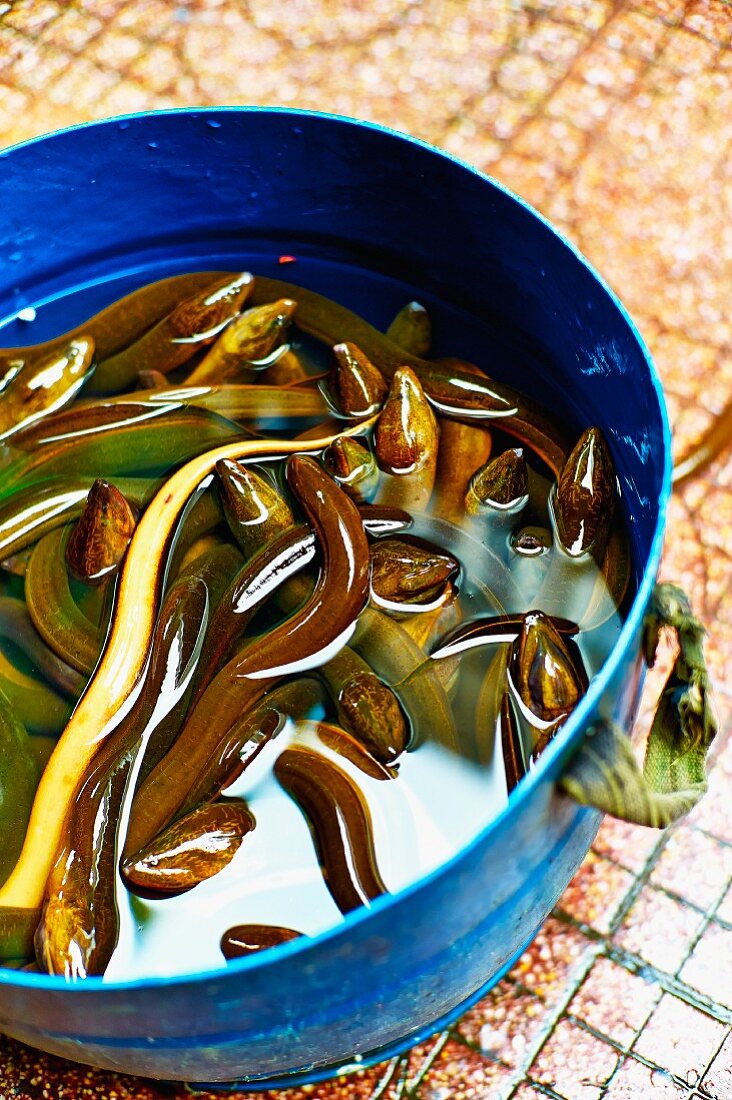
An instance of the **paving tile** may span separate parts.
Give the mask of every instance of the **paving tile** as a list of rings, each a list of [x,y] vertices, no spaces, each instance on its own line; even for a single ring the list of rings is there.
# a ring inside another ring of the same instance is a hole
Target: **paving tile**
[[[548,1085],[566,1100],[600,1100],[606,1083],[612,1075],[618,1063],[619,1055],[613,1048],[569,1021],[561,1020],[529,1069],[529,1076],[539,1083]]]
[[[108,26],[110,21],[114,19],[120,10],[130,6],[131,0],[74,0],[74,7],[80,11],[87,11],[99,18]]]
[[[605,957],[600,957],[595,962],[592,969],[568,1007],[568,1013],[578,1017],[619,1045],[625,1047],[630,1045],[644,1024],[661,995],[660,986],[626,970],[621,966]]]
[[[175,50],[171,46],[158,44],[143,52],[141,57],[133,62],[128,71],[130,77],[142,83],[147,87],[156,92],[160,91],[174,84],[180,69],[180,60]]]
[[[29,95],[5,84],[0,82],[0,135],[6,133],[15,123],[19,114],[25,110],[29,101]]]
[[[599,85],[588,82],[572,74],[569,79],[562,84],[548,102],[546,110],[550,117],[562,119],[571,123],[585,132],[589,132],[596,128],[611,110],[611,102],[606,89]]]
[[[650,887],[644,887],[625,918],[615,937],[615,942],[625,950],[638,955],[651,964],[670,974],[675,974],[686,957],[703,919],[700,913]]]
[[[63,13],[64,5],[60,0],[15,0],[3,17],[4,22],[20,30],[25,34],[32,37],[44,30],[57,18]]]
[[[113,25],[105,30],[104,34],[90,43],[85,52],[87,60],[94,61],[103,66],[111,67],[117,71],[121,71],[148,48],[147,44],[134,34],[134,27],[127,30]]]
[[[23,47],[19,56],[4,71],[4,79],[14,84],[22,90],[40,94],[53,85],[54,81],[72,64],[67,52],[50,47],[41,49],[37,43],[29,40]]]
[[[346,4],[337,5],[330,10],[330,18],[322,19],[322,5],[303,3],[280,6],[273,5],[264,0],[250,0],[247,6],[248,16],[259,30],[277,34],[297,43],[302,48],[325,43],[343,43],[351,41],[363,41],[379,34],[384,36],[409,19],[409,7],[400,0],[374,0],[366,6]]]
[[[637,10],[631,5],[628,9],[619,11],[608,28],[603,40],[605,45],[625,56],[642,57],[646,63],[656,56],[662,44],[669,34],[669,28],[663,21],[655,18],[653,12]]]
[[[573,69],[573,75],[594,88],[600,88],[615,97],[621,97],[632,84],[636,83],[647,62],[643,56],[633,53],[622,53],[622,61],[617,50],[610,44],[603,40],[584,53]]]
[[[116,85],[117,79],[114,73],[107,72],[82,57],[73,59],[71,63],[52,83],[47,92],[49,98],[54,104],[62,106],[69,102],[74,102],[77,109],[90,109],[94,107],[102,94]]]
[[[663,63],[676,72],[686,74],[692,74],[707,70],[713,69],[720,46],[720,42],[716,37],[711,40],[683,29],[678,31],[670,37],[662,55]],[[697,18],[699,13],[697,8]]]
[[[5,78],[13,62],[17,61],[30,48],[31,44],[28,39],[9,26],[0,23],[0,73]]]
[[[118,27],[133,30],[135,34],[144,38],[153,38],[176,17],[176,6],[164,0],[144,0],[144,3],[127,4],[120,7],[115,22]]]
[[[691,955],[680,971],[680,978],[688,984],[713,999],[719,1004],[732,1009],[732,930],[723,927],[716,922],[712,922],[704,932]]]
[[[669,1074],[657,1069],[653,1069],[634,1059],[627,1058],[614,1076],[607,1090],[604,1094],[603,1100],[675,1100],[689,1095],[688,1088],[676,1083]]]
[[[441,135],[440,142],[440,147],[472,164],[477,168],[490,174],[492,165],[499,159],[503,151],[502,141],[487,136],[481,139],[479,149],[476,149],[476,135],[480,129],[478,125],[472,118],[460,117],[453,121],[448,130]]]
[[[672,833],[650,877],[651,884],[661,886],[706,911],[716,903],[725,892],[732,878],[732,847],[726,846],[695,829],[683,826]]]
[[[656,1065],[667,1070],[691,1086],[699,1082],[720,1046],[727,1030],[725,1025],[670,994],[665,994],[633,1047],[636,1052]]]
[[[687,6],[687,0],[640,0],[638,7],[653,18],[657,19],[669,27],[677,28],[683,20]]]
[[[615,6],[608,0],[602,0],[598,3],[591,0],[553,0],[548,4],[543,4],[538,0],[537,6],[545,10],[549,9],[553,18],[562,23],[573,24],[594,32],[598,31],[610,21]]]
[[[541,1092],[529,1085],[523,1084],[516,1092],[511,1095],[511,1100],[546,1100],[546,1092]]]
[[[515,1076],[514,1072],[475,1053],[456,1041],[450,1040],[446,1044],[419,1086],[419,1100],[472,1100],[479,1097],[496,1096],[503,1085],[507,1089]]]
[[[632,874],[591,851],[558,903],[558,908],[580,922],[586,924],[601,933],[608,933],[622,904],[635,880]]]
[[[48,125],[52,129],[58,129],[78,121],[83,121],[85,117],[83,110],[76,114],[70,111],[67,107],[59,108],[48,99],[44,105],[44,116]],[[7,117],[0,133],[3,142],[9,145],[26,140],[28,136],[27,128],[22,115]],[[28,99],[32,103],[35,97],[31,92]]]
[[[531,945],[511,971],[510,976],[549,1003],[554,1003],[563,997],[583,973],[597,949],[596,945],[587,940],[579,931],[551,917],[546,922]]]
[[[606,856],[636,874],[640,873],[645,867],[649,857],[658,845],[662,835],[658,830],[632,825],[606,816],[592,845],[594,851]]]
[[[576,23],[563,23],[552,17],[549,7],[543,14],[547,17],[535,20],[522,38],[522,51],[533,54],[556,67],[555,71],[568,71],[592,38],[592,30]]]
[[[518,156],[510,152],[503,154],[491,169],[494,175],[546,216],[551,216],[554,223],[565,221],[572,226],[567,236],[576,244],[575,223],[577,210],[573,195],[572,183],[552,165],[545,161]]]
[[[497,73],[496,84],[501,91],[531,104],[539,102],[549,94],[559,75],[560,69],[542,58],[523,51],[513,54],[502,63]]]
[[[709,790],[689,816],[689,822],[710,833],[717,838],[732,845],[732,800],[729,796],[730,782],[730,771],[725,753],[725,758],[715,765],[709,776]],[[720,701],[718,698],[717,702],[718,710]]]
[[[463,1017],[457,1026],[460,1034],[472,1045],[489,1057],[503,1062],[513,1068],[525,1065],[528,1050],[535,1041],[545,1023],[546,1007],[542,1001],[507,982],[503,982]]]
[[[726,0],[692,0],[686,10],[682,23],[685,28],[721,44],[725,43],[729,44],[732,37],[732,29],[729,16],[729,6]]]
[[[544,158],[547,147],[552,149],[552,165],[560,172],[570,171],[581,155],[587,140],[586,134],[565,120],[542,117],[530,121],[522,127],[512,144],[513,153],[536,160]]]
[[[481,97],[480,102],[470,116],[470,123],[482,132],[482,126],[486,128],[488,134],[497,140],[504,143],[513,138],[530,119],[532,115],[532,107],[520,97],[507,97],[493,80],[489,89]]]
[[[88,45],[90,39],[100,34],[104,26],[103,21],[88,11],[80,10],[74,6],[69,6],[61,15],[54,19],[53,23],[44,36],[44,42],[52,44],[58,48],[77,54]]]
[[[673,378],[673,385],[668,387],[670,411],[675,435],[675,453],[681,456],[710,424],[714,415],[724,404],[730,384],[729,367],[720,347],[692,342],[678,332],[663,332],[655,336],[653,343],[655,360],[665,376]],[[694,395],[704,392],[704,402],[698,401]]]
[[[732,926],[732,884],[725,895],[716,912],[716,918]]]
[[[713,185],[710,192],[709,180],[729,139],[726,125],[724,135],[710,127],[708,104],[712,95],[727,108],[732,89],[720,74],[712,73],[685,85],[670,73],[668,91],[674,102],[673,113],[650,111],[654,96],[634,96],[606,116],[604,141],[594,143],[577,168],[576,193],[585,208],[590,193],[597,196],[590,215],[582,221],[582,239],[586,251],[623,295],[632,309],[636,302],[633,286],[645,285],[655,278],[654,311],[668,329],[683,329],[689,338],[719,345],[729,337],[729,319],[722,304],[717,281],[728,264],[726,249],[716,251],[700,227],[716,221]],[[675,202],[673,174],[667,173],[666,164],[688,158],[690,191],[697,205],[682,222],[658,219],[659,186],[664,190],[664,201]],[[616,251],[607,250],[604,229],[612,209],[612,217],[622,217],[625,231]],[[577,103],[564,103],[565,115],[576,123],[575,111],[588,114],[593,115],[585,90]],[[684,277],[670,278],[668,267],[679,264],[686,250]],[[613,186],[598,193],[598,180],[612,178]],[[641,294],[636,301],[640,309],[647,305],[647,296]],[[631,144],[619,135],[633,133]],[[658,84],[660,71],[656,66],[653,79]]]
[[[728,1035],[719,1052],[714,1059],[711,1066],[703,1079],[701,1087],[702,1092],[715,1100],[732,1100],[732,1035]]]
[[[703,386],[705,403],[714,409],[724,402],[724,383],[729,381],[729,367],[717,346],[689,340],[681,332],[663,331],[654,338],[654,353],[660,369],[673,376],[675,390],[691,401]]]
[[[111,88],[102,95],[98,105],[99,110],[102,115],[113,115],[123,113],[128,113],[146,109],[149,102],[149,93],[145,92],[134,81],[122,80],[112,84]]]

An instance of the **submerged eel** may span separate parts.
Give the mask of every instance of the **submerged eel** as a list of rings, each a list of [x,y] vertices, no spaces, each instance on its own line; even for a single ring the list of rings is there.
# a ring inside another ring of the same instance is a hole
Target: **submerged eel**
[[[484,423],[485,419],[500,418],[502,428],[535,449],[557,477],[571,447],[563,431],[534,400],[503,382],[496,380],[466,361],[451,358],[428,360],[408,352],[361,317],[345,307],[313,291],[276,279],[256,276],[250,301],[255,305],[283,297],[296,299],[298,306],[294,321],[300,329],[331,346],[345,342],[355,344],[388,380],[402,367],[411,367],[438,413],[458,419]]]
[[[357,507],[313,458],[301,455],[288,459],[286,477],[291,490],[313,527],[322,554],[322,567],[312,593],[299,610],[264,635],[253,639],[218,672],[195,706],[171,748],[139,788],[130,815],[128,842],[131,848],[143,847],[179,814],[193,785],[220,744],[246,712],[286,674],[303,671],[321,661],[322,655],[353,626],[369,599],[370,550]]]
[[[443,415],[470,421],[499,417],[505,430],[536,449],[557,477],[571,448],[560,427],[531,399],[503,382],[495,380],[469,363],[450,359],[427,360],[406,350],[357,314],[320,294],[284,281],[256,275],[248,305],[257,306],[285,298],[297,300],[296,324],[299,328],[330,346],[346,342],[354,343],[387,378],[391,379],[398,368],[408,365],[415,371],[437,411]],[[89,334],[95,339],[98,359],[102,359],[134,339],[142,329],[154,323],[183,296],[192,293],[233,272],[213,271],[177,276],[138,290],[64,335],[34,348],[0,349],[1,358],[25,355],[55,348],[61,342],[79,334]]]
[[[321,450],[332,443],[336,434],[307,442],[250,440],[227,443],[192,459],[174,473],[149,504],[130,543],[122,569],[109,637],[98,667],[52,755],[39,784],[20,858],[0,893],[0,907],[37,908],[41,904],[48,875],[61,842],[65,819],[80,779],[92,758],[120,721],[119,710],[136,685],[144,667],[152,637],[159,601],[163,558],[179,516],[190,495],[221,459],[243,459]],[[363,422],[342,434],[364,432]]]
[[[67,332],[38,344],[0,349],[2,359],[19,358],[34,360],[43,354],[48,354],[72,339],[83,336],[91,336],[94,340],[97,359],[103,360],[131,343],[178,305],[180,301],[234,272],[214,271],[201,271],[174,276],[144,285],[108,306]]]

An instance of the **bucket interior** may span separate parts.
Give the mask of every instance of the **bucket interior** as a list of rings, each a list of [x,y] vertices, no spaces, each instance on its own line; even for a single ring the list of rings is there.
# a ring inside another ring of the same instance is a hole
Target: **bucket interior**
[[[34,343],[67,329],[133,287],[168,274],[198,268],[246,268],[313,288],[334,297],[383,328],[404,302],[416,296],[435,314],[436,352],[472,359],[487,373],[531,394],[568,425],[599,424],[608,436],[619,477],[638,578],[648,560],[658,522],[667,453],[666,425],[658,387],[641,344],[615,301],[580,257],[523,203],[465,166],[416,142],[364,124],[292,111],[221,109],[204,112],[166,112],[80,127],[0,153],[5,195],[0,247],[9,260],[0,276],[0,346]],[[14,320],[20,309],[39,308],[34,322]],[[295,256],[296,262],[281,266],[279,256]]]

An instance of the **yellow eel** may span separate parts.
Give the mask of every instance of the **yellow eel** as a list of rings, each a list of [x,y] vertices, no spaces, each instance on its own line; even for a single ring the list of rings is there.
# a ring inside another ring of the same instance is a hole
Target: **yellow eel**
[[[116,716],[143,672],[153,632],[159,598],[161,561],[177,520],[189,496],[220,460],[284,455],[289,453],[318,451],[331,444],[338,434],[362,433],[374,418],[339,433],[308,441],[250,440],[228,443],[192,459],[172,475],[149,504],[130,543],[120,579],[110,634],[104,651],[86,691],[68,723],[48,763],[37,790],[23,847],[14,870],[0,891],[0,907],[35,908],[41,906],[46,881],[62,837],[65,818],[80,779],[91,759],[114,729]]]

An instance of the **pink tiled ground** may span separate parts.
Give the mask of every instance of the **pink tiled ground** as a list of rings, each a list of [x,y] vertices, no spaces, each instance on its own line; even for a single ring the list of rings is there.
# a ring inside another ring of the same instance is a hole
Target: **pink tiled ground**
[[[0,146],[70,123],[130,110],[205,103],[251,103],[319,108],[385,122],[440,145],[493,174],[529,199],[574,240],[620,292],[653,351],[667,390],[679,456],[732,398],[732,8],[728,0],[248,0],[0,0]],[[403,1059],[342,1082],[283,1093],[280,1100],[505,1100],[663,1100],[667,1098],[732,1099],[732,748],[720,752],[705,800],[686,822],[666,836],[608,821],[602,827],[589,857],[536,941],[505,981],[451,1030]],[[723,726],[728,726],[732,703],[732,459],[728,451],[702,477],[682,487],[672,502],[663,575],[684,582],[712,633],[710,656]],[[0,1039],[0,1100],[70,1099],[183,1100],[184,1090],[82,1069]]]
[[[608,934],[614,922],[635,882],[634,876],[628,871],[592,850],[562,898],[558,910],[573,921],[582,923],[600,934]]]
[[[732,1037],[728,1037],[713,1062],[702,1082],[702,1088],[705,1094],[716,1100],[732,1100]]]
[[[649,886],[644,886],[615,936],[615,942],[625,951],[638,955],[657,969],[669,974],[675,974],[686,958],[702,926],[703,917],[700,913]]]
[[[642,976],[601,955],[597,960],[588,976],[569,1004],[569,1013],[620,1047],[630,1047],[661,996],[661,987],[658,981],[646,976]]]
[[[663,1066],[678,1078],[690,1085],[696,1085],[701,1079],[707,1066],[716,1054],[725,1037],[726,1025],[703,1013],[676,996],[665,994],[633,1047],[634,1053]]]
[[[548,1086],[568,1100],[601,1100],[605,1086],[611,1079],[619,1063],[619,1055],[612,1047],[568,1020],[560,1020],[530,1068],[530,1074],[537,1083]]]
[[[714,906],[720,899],[732,874],[732,848],[695,828],[682,825],[670,837],[650,877],[651,884],[662,888],[695,906],[706,910]]]
[[[732,1010],[732,944],[729,931],[713,920],[707,927],[680,972],[681,980],[719,1004]]]
[[[731,925],[732,925],[732,885],[725,895],[717,910],[716,915],[719,920]]]
[[[618,1070],[605,1094],[605,1100],[634,1100],[640,1096],[651,1100],[675,1100],[689,1095],[688,1089],[674,1081],[671,1076],[629,1057]]]

